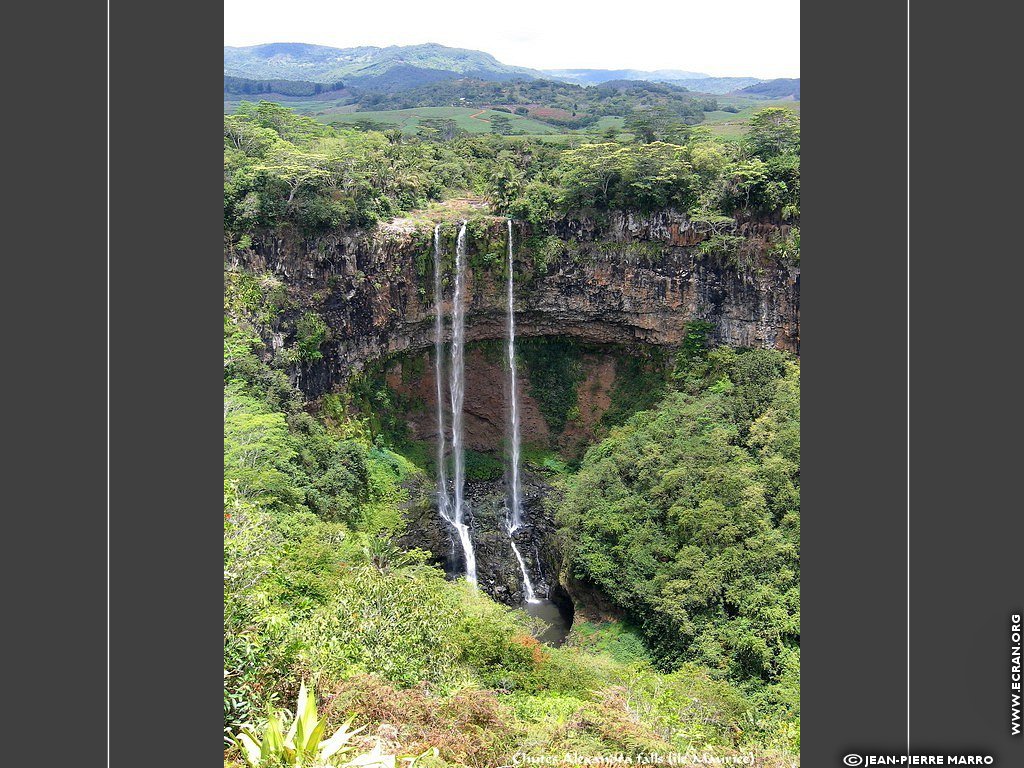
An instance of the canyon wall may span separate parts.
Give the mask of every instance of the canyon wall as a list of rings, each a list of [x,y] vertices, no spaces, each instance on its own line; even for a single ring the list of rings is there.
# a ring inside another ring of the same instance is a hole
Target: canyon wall
[[[770,254],[770,245],[788,232],[787,224],[739,221],[726,225],[695,222],[679,212],[664,211],[646,215],[614,212],[600,216],[572,216],[538,228],[515,222],[517,334],[522,337],[559,335],[599,344],[677,346],[684,340],[687,322],[701,320],[711,324],[711,341],[737,346],[772,347],[799,353],[799,269]],[[369,362],[397,352],[424,350],[433,345],[432,222],[404,219],[382,224],[369,231],[334,232],[307,238],[290,231],[255,236],[249,249],[228,248],[227,265],[274,274],[286,284],[290,300],[268,345],[278,349],[294,335],[294,320],[305,311],[316,311],[330,328],[318,361],[296,364],[293,380],[312,399],[332,390]],[[504,338],[507,304],[504,288],[505,219],[481,216],[470,221],[466,283],[468,341]],[[738,252],[717,253],[713,246],[721,232],[745,238]],[[449,278],[457,221],[441,225]]]

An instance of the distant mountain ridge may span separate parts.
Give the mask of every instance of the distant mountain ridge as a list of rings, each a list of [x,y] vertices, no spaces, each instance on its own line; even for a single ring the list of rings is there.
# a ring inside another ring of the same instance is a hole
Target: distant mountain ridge
[[[714,95],[721,95],[733,92],[743,88],[764,82],[758,78],[748,77],[707,77],[703,78],[670,80],[660,81],[685,88],[690,91]]]
[[[541,71],[502,64],[489,54],[475,50],[452,48],[433,43],[409,46],[336,48],[300,43],[273,43],[246,47],[224,47],[224,75],[252,79],[283,79],[330,83],[343,82],[357,84],[366,80],[385,87],[395,81],[403,86],[408,81],[420,83],[434,80],[467,77],[498,81],[520,78],[534,79],[546,77]]]
[[[782,99],[789,98],[800,99],[800,78],[780,78],[761,82],[739,89],[736,93],[742,95],[750,95],[773,99]]]
[[[555,69],[544,70],[544,74],[554,79],[585,85],[599,84],[610,81],[629,80],[646,80],[653,81],[676,80],[690,80],[707,78],[712,77],[705,73],[676,70],[663,70],[647,71],[631,69]]]
[[[256,81],[293,81],[346,86],[391,92],[443,81],[467,78],[491,82],[504,82],[512,80],[553,80],[586,86],[625,81],[642,81],[667,83],[698,93],[718,95],[731,93],[769,98],[799,98],[799,78],[771,80],[751,77],[716,77],[700,72],[666,69],[648,71],[631,69],[565,69],[539,70],[503,64],[490,54],[478,50],[454,48],[434,43],[406,46],[337,48],[303,43],[272,43],[245,47],[224,46],[224,76]]]

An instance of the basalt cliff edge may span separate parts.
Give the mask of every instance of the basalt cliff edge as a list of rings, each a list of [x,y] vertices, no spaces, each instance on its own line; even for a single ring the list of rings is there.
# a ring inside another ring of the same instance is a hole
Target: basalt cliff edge
[[[646,214],[614,212],[600,216],[574,215],[538,227],[516,221],[516,314],[520,337],[560,335],[598,344],[679,346],[690,321],[710,322],[712,342],[741,347],[771,347],[799,353],[800,267],[772,254],[772,245],[789,232],[789,223],[741,219],[725,225],[696,221],[672,210]],[[227,265],[273,274],[286,284],[291,301],[278,320],[268,345],[274,350],[290,342],[298,315],[315,310],[330,329],[319,360],[295,364],[293,380],[311,400],[331,391],[368,362],[393,353],[423,351],[433,344],[434,300],[431,281],[432,221],[399,218],[369,230],[338,231],[307,237],[289,229],[255,236],[249,249],[227,248]],[[467,274],[467,341],[504,338],[507,301],[503,288],[506,236],[505,219],[479,215],[470,221]],[[457,221],[441,225],[448,253],[453,250]],[[732,241],[728,249],[715,248],[724,230]]]

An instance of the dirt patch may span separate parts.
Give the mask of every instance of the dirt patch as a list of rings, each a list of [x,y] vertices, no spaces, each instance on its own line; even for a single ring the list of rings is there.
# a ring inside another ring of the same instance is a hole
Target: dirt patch
[[[582,116],[578,113],[575,115],[570,111],[560,108],[538,106],[534,107],[529,107],[529,115],[538,119],[551,118],[562,120],[573,120]]]
[[[552,446],[568,457],[577,456],[603,434],[601,419],[611,406],[611,394],[616,378],[616,360],[609,355],[589,354],[582,357],[583,378],[577,389],[577,407],[557,438],[552,435],[538,403],[530,393],[529,371],[522,367],[519,372],[520,427],[523,443]],[[464,417],[466,447],[480,451],[499,451],[507,438],[509,415],[507,380],[508,374],[503,358],[504,349],[472,346],[466,350]],[[416,370],[416,375],[403,375],[401,362],[395,362],[386,373],[388,387],[418,407],[403,415],[410,435],[413,439],[431,441],[437,440],[436,393],[433,351],[417,354],[415,362],[409,361],[407,371]],[[443,386],[446,424],[450,425],[447,377]],[[446,346],[445,367],[449,365]]]

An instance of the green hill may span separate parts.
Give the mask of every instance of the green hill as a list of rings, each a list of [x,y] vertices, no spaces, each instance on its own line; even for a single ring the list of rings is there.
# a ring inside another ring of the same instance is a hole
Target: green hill
[[[780,78],[748,86],[737,91],[737,95],[750,96],[772,99],[781,99],[792,98],[796,100],[800,100],[800,78]]]
[[[667,79],[663,81],[686,89],[695,92],[717,95],[729,93],[745,87],[755,85],[761,82],[758,78],[748,77],[703,77],[705,78],[681,79]]]
[[[468,76],[491,80],[541,77],[542,72],[503,64],[489,54],[474,50],[454,48],[432,43],[408,46],[338,48],[298,43],[273,43],[246,47],[224,47],[224,75],[258,80],[282,79],[332,83],[343,80],[348,84],[365,84],[386,85],[391,81],[405,85],[414,85],[437,80]]]

